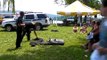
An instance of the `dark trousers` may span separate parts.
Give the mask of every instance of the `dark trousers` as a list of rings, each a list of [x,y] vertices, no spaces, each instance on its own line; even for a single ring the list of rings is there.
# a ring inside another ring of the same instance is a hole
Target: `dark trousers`
[[[17,36],[16,41],[16,48],[20,47],[20,45],[22,41],[22,31],[19,27],[16,32]]]
[[[31,34],[30,28],[26,29],[23,31],[22,40],[25,35],[26,34],[28,42],[30,39],[30,32]]]

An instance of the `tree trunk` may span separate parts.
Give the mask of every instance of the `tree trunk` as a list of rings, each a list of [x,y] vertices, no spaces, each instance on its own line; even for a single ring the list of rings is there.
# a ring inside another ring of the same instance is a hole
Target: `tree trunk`
[[[8,4],[8,13],[10,10],[10,5],[9,7],[10,3],[9,1]]]
[[[12,11],[15,15],[15,0],[12,0],[13,8],[12,6]]]

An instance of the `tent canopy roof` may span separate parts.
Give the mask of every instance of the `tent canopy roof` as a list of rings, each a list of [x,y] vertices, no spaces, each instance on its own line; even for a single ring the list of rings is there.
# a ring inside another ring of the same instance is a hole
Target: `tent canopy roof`
[[[100,11],[98,10],[96,10],[88,6],[87,6],[84,4],[77,0],[78,1],[76,1],[69,5],[64,9],[62,11],[58,11],[57,14],[64,15],[71,15],[69,16],[78,15],[95,15],[100,13]]]

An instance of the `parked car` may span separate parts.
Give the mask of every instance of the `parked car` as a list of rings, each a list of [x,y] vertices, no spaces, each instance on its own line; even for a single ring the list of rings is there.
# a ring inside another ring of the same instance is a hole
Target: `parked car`
[[[63,25],[68,26],[74,23],[74,17],[69,17],[63,20]]]
[[[26,24],[32,23],[32,22],[36,24],[35,26],[34,26],[36,30],[39,30],[44,28],[42,27],[47,27],[51,24],[50,23],[49,19],[47,15],[43,13],[28,13],[24,15],[23,22]],[[2,27],[6,29],[4,30],[10,31],[16,28],[16,18],[9,20],[4,20],[2,23]]]
[[[69,20],[70,24],[74,24],[74,17],[68,17],[67,20],[68,22]]]
[[[69,17],[68,16],[67,21],[72,21],[73,22],[74,21],[74,17]]]

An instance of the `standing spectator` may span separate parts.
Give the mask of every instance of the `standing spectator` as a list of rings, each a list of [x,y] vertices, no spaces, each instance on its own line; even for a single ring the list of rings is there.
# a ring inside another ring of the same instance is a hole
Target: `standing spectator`
[[[22,41],[22,32],[25,25],[23,22],[24,11],[23,13],[21,10],[20,15],[16,21],[17,28],[16,32],[17,36],[16,41],[16,49],[19,48]]]
[[[105,17],[102,22],[100,28],[100,41],[97,43],[93,45],[94,52],[92,53],[91,58],[90,60],[107,60],[107,0],[102,0],[102,3],[101,14]]]

